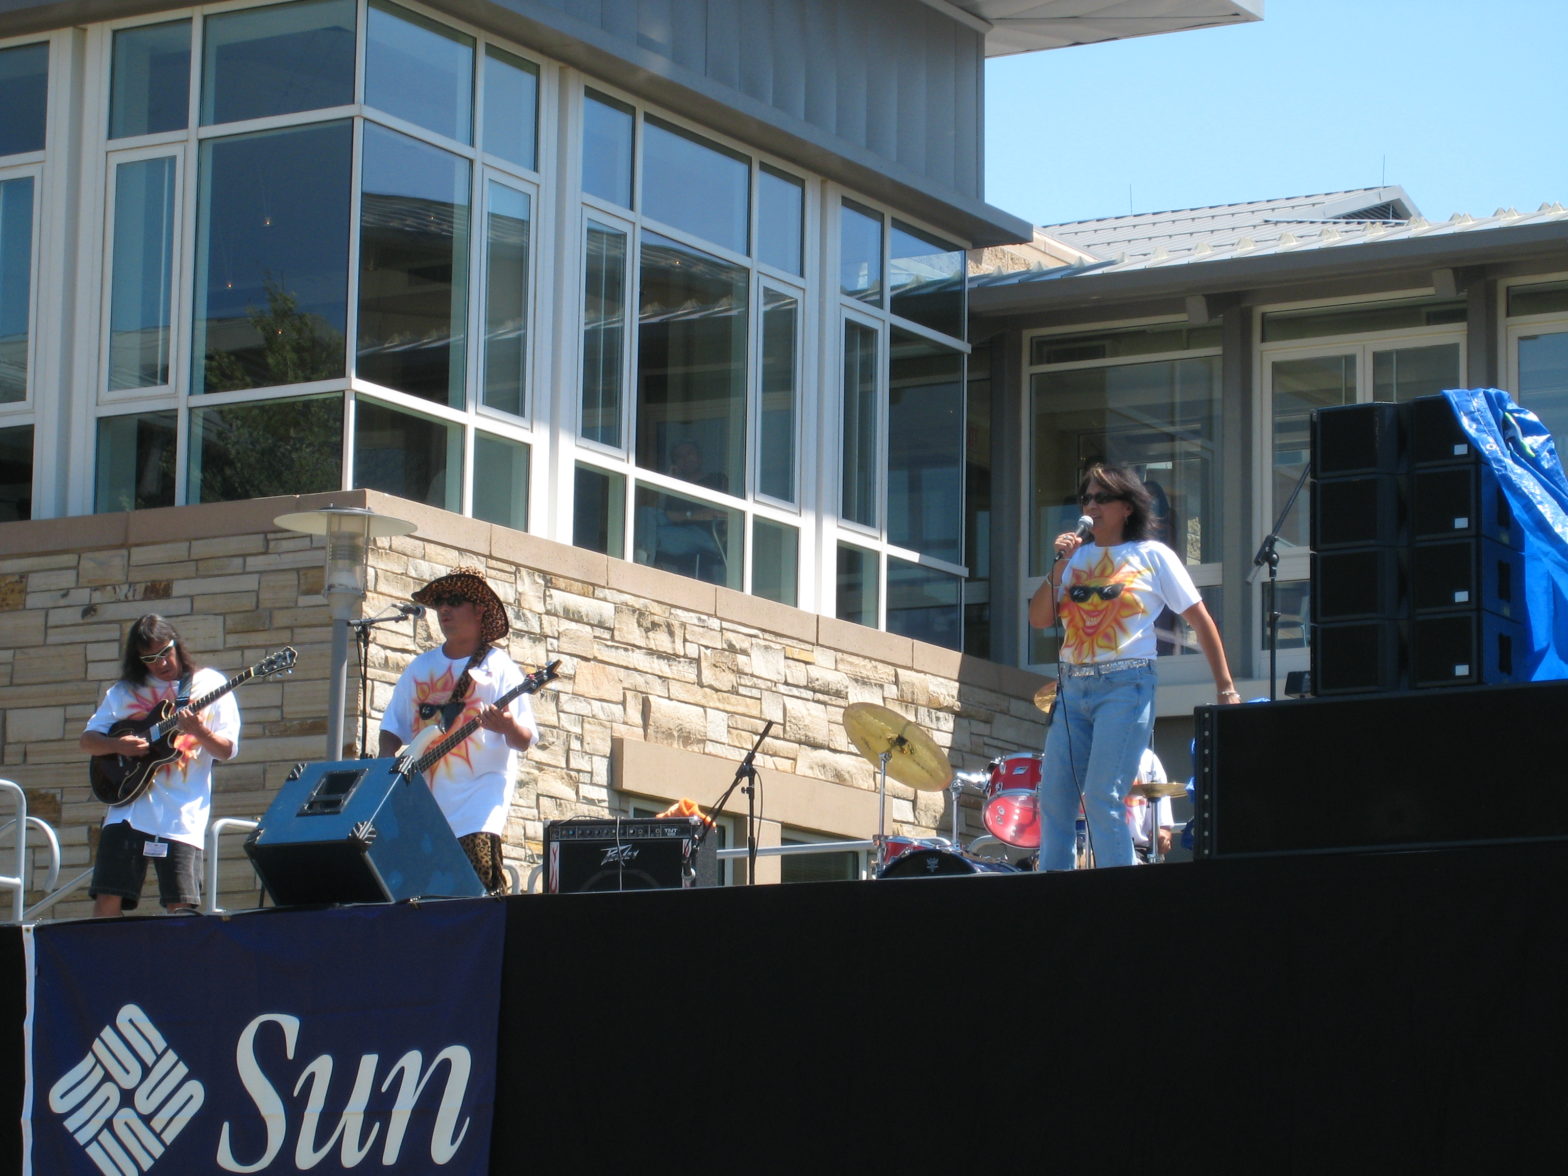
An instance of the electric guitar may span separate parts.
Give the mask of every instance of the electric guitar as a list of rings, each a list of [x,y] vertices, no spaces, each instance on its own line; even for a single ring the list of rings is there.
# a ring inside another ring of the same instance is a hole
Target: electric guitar
[[[404,775],[420,775],[469,737],[481,724],[477,715],[460,726],[444,734],[441,726],[433,724],[422,730],[398,756],[398,771]],[[503,708],[517,697],[535,692],[558,677],[558,667],[562,664],[558,659],[525,677],[522,682],[496,699],[492,706],[497,709]]]
[[[158,771],[179,757],[179,749],[174,746],[173,737],[178,730],[174,721],[177,710],[174,700],[164,699],[145,716],[116,723],[109,729],[108,736],[138,735],[149,743],[147,754],[140,756],[128,756],[115,753],[92,756],[89,765],[89,779],[93,793],[98,800],[111,806],[126,804],[138,799],[149,790]],[[232,690],[250,680],[290,671],[295,663],[298,653],[291,647],[284,647],[231,679],[225,685],[189,702],[189,708],[198,713]]]

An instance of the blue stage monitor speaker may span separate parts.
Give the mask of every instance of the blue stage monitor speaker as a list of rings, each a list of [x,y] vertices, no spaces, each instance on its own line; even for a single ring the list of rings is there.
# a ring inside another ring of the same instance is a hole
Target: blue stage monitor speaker
[[[423,897],[482,897],[485,891],[422,776],[397,772],[398,758],[298,764],[283,784],[279,794],[244,846],[270,897],[280,906],[301,904],[391,902]]]

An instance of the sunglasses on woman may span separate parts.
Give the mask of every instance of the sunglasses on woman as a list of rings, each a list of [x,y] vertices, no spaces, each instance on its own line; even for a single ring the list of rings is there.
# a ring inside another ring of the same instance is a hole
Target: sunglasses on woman
[[[1102,585],[1078,585],[1070,587],[1067,592],[1069,599],[1077,603],[1083,603],[1088,601],[1092,595],[1098,595],[1102,601],[1108,601],[1117,597],[1121,594],[1124,586],[1121,582]]]
[[[1122,495],[1116,493],[1104,491],[1081,494],[1078,501],[1081,505],[1098,504],[1103,505],[1124,499]]]

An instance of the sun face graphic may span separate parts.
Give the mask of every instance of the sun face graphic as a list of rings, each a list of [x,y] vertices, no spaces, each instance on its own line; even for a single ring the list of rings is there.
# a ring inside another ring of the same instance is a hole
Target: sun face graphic
[[[428,719],[421,716],[420,707],[427,704],[438,708],[449,700],[456,686],[458,676],[449,667],[429,678],[415,678],[414,683],[414,727],[413,734],[416,738],[426,727],[442,723],[442,716],[438,710]],[[464,740],[436,762],[425,775],[432,784],[437,775],[453,773],[458,763],[472,769],[471,752],[473,740]],[[478,713],[479,703],[471,689],[462,702],[462,710],[448,726],[449,731],[459,726]]]
[[[1102,654],[1114,652],[1128,634],[1130,619],[1145,615],[1147,610],[1137,593],[1130,591],[1141,573],[1138,568],[1128,565],[1118,568],[1107,550],[1086,568],[1074,568],[1071,581],[1066,588],[1061,612],[1064,628],[1063,656],[1067,660],[1081,663],[1100,659]]]

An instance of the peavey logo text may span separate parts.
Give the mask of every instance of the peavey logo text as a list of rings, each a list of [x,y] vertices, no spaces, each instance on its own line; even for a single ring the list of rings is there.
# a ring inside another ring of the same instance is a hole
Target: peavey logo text
[[[342,1169],[355,1168],[365,1161],[389,1167],[399,1162],[406,1142],[414,1153],[424,1142],[408,1139],[409,1120],[433,1079],[444,1067],[445,1077],[430,1125],[429,1160],[440,1167],[457,1156],[472,1120],[463,1111],[473,1065],[470,1050],[457,1044],[444,1047],[426,1063],[420,1050],[409,1050],[392,1063],[378,1083],[379,1054],[361,1055],[352,1087],[334,1124],[327,1104],[336,1060],[325,1052],[312,1060],[281,1091],[256,1057],[257,1036],[264,1030],[280,1034],[284,1057],[293,1061],[302,1023],[296,1016],[272,1012],[253,1018],[240,1033],[235,1052],[236,1074],[260,1122],[246,1125],[224,1118],[212,1163],[220,1171],[242,1173],[290,1170],[286,1160],[274,1167],[293,1136],[293,1169],[303,1171],[327,1164],[335,1151]],[[94,1043],[86,1058],[53,1086],[49,1098],[51,1110],[65,1117],[65,1126],[105,1176],[137,1176],[148,1171],[206,1101],[205,1088],[167,1048],[161,1035],[137,1006],[128,1003]],[[372,1107],[375,1097],[394,1090],[389,1106],[378,1114]]]
[[[170,1049],[160,1033],[137,1004],[127,1004],[120,1009],[113,1025],[103,1027],[84,1059],[56,1082],[49,1092],[49,1108],[65,1118],[64,1126],[101,1171],[110,1176],[129,1176],[148,1171],[205,1101],[203,1085],[190,1076],[187,1067]]]

